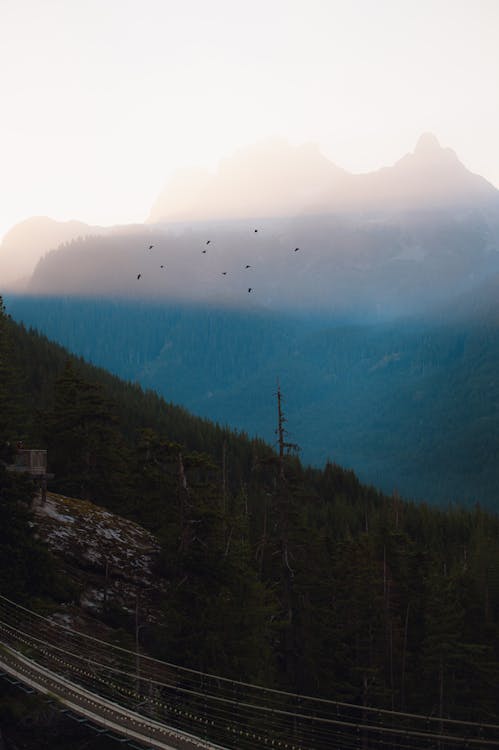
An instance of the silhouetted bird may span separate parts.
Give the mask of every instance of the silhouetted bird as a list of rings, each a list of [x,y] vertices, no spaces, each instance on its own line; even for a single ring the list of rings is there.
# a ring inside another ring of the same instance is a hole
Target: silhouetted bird
[[[148,250],[149,248],[149,250],[153,248],[155,246],[151,244],[151,246],[150,244]]]
[[[201,252],[204,254],[207,252],[206,249]]]
[[[207,245],[210,244],[211,240],[207,240],[206,243]]]
[[[248,288],[248,293],[251,293],[252,292],[252,288]]]
[[[141,274],[139,273],[137,276],[137,280],[141,278]]]
[[[257,233],[258,231],[258,229],[254,229],[254,232]]]
[[[245,264],[245,268],[247,269],[251,267],[248,263],[246,266]]]
[[[222,275],[227,275],[227,272],[222,272]]]
[[[294,250],[294,252],[300,251],[299,250],[299,249],[297,246]]]
[[[160,266],[161,270],[162,269],[166,267],[163,265]]]

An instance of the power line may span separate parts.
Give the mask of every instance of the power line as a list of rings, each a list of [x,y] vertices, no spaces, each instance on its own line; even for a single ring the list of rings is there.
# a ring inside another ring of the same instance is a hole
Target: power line
[[[499,726],[388,710],[300,695],[232,680],[161,661],[88,635],[39,614],[0,595],[0,626],[6,642],[19,644],[33,656],[32,664],[37,665],[37,659],[51,665],[51,674],[67,673],[93,695],[110,696],[146,718],[153,712],[162,721],[175,722],[175,726],[203,729],[219,741],[227,736],[237,738],[237,747],[248,749],[273,743],[284,748],[332,748],[336,737],[344,749],[362,747],[369,740],[369,749],[392,747],[396,739],[398,749],[417,750],[436,742],[445,743],[445,747],[499,747]]]

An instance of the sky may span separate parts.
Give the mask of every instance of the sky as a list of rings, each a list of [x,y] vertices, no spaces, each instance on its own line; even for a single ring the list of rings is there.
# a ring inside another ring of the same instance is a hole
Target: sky
[[[209,0],[0,0],[0,238],[13,224],[35,214],[105,225],[145,221],[155,199],[178,168],[199,166],[215,169],[220,159],[245,146],[278,135],[295,145],[313,141],[331,161],[352,172],[365,172],[393,163],[413,148],[421,132],[433,131],[443,145],[452,147],[466,166],[499,186],[499,98],[499,0]]]

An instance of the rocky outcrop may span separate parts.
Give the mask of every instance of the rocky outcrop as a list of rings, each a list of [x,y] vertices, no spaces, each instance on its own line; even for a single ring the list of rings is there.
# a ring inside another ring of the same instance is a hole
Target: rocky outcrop
[[[111,609],[133,616],[140,605],[142,622],[155,620],[156,603],[167,582],[156,574],[156,568],[160,553],[160,545],[155,536],[139,525],[86,501],[49,492],[44,503],[37,501],[33,508],[36,533],[59,559],[78,592],[78,603],[81,613],[73,611],[61,612],[56,616],[74,624],[74,618],[83,615],[101,616]]]

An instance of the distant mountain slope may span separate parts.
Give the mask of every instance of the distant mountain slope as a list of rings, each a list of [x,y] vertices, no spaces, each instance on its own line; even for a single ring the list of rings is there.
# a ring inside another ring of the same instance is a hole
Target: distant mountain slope
[[[327,458],[354,469],[361,479],[390,492],[396,489],[403,495],[440,503],[456,500],[481,503],[497,509],[496,487],[499,483],[499,379],[499,318],[459,320],[450,309],[438,319],[424,318],[380,324],[354,324],[326,318],[306,318],[224,309],[94,300],[11,298],[8,306],[16,318],[38,327],[70,349],[124,377],[129,378],[200,415],[275,443],[275,394],[277,377],[282,383],[290,440],[301,445],[303,461],[323,465]]]
[[[148,227],[131,232],[77,240],[50,253],[40,261],[29,283],[29,292],[35,294],[94,295],[167,301],[186,301],[241,308],[297,311],[320,310],[360,317],[367,315],[382,318],[425,311],[475,287],[490,275],[499,271],[499,217],[490,219],[482,212],[459,212],[455,215],[435,211],[428,213],[374,221],[349,217],[307,217],[259,222],[256,234],[251,223],[200,225],[174,228]]]
[[[350,177],[347,173],[325,158],[314,144],[293,147],[281,139],[272,139],[236,152],[233,156],[222,160],[215,174],[200,170],[185,170],[178,173],[157,199],[148,218],[149,222],[188,220],[225,219],[299,215],[307,212],[319,200],[322,193],[336,187],[341,190]]]
[[[434,210],[479,209],[497,211],[499,207],[499,191],[483,177],[472,173],[461,163],[453,150],[449,148],[442,148],[434,135],[425,132],[420,138],[413,152],[405,155],[393,165],[370,173],[355,175],[342,192],[330,192],[320,204],[322,210],[370,212],[389,214]]]
[[[44,435],[55,485],[74,485],[78,492],[49,495],[48,504],[30,520],[26,506],[33,488],[23,477],[0,464],[0,567],[1,591],[16,600],[19,591],[34,597],[27,605],[68,623],[80,604],[96,614],[91,633],[107,640],[100,618],[114,629],[113,642],[150,653],[190,669],[185,682],[176,670],[174,687],[192,692],[192,669],[215,675],[237,679],[236,699],[242,682],[359,705],[358,716],[367,708],[401,710],[438,718],[444,684],[446,714],[464,720],[497,723],[496,685],[499,671],[494,655],[499,631],[499,518],[478,508],[437,510],[362,486],[354,475],[329,462],[323,469],[305,469],[293,455],[279,459],[269,446],[219,428],[72,357],[45,338],[24,329],[0,313],[0,362],[13,388],[8,392],[0,378],[0,446],[5,457],[20,433],[35,446]],[[451,366],[432,398],[446,411],[445,387],[452,391],[452,367],[468,361],[480,364],[486,352],[476,335],[406,326],[404,331],[375,326],[366,337],[365,329],[290,321],[272,327],[266,341],[280,368],[288,355],[284,408],[291,439],[300,441],[292,408],[303,387],[314,399],[307,407],[315,419],[330,408],[320,400],[333,381],[339,394],[321,436],[329,439],[339,423],[341,436],[350,426],[361,433],[365,399],[359,380],[368,373],[369,393],[381,384],[371,418],[379,420],[375,443],[389,432],[387,422],[422,373],[429,387],[446,365]],[[172,364],[178,374],[167,382],[172,390],[185,375],[212,377],[217,366],[209,351],[214,342],[221,349],[223,373],[234,381],[234,394],[247,408],[265,410],[249,398],[249,385],[262,371],[263,360],[255,361],[250,325],[208,312],[141,310],[137,317],[121,303],[115,312],[131,338],[168,336],[168,345],[157,357],[164,376]],[[30,710],[30,738],[18,731],[20,711],[2,682],[0,686],[0,723],[8,744],[41,748],[43,716]],[[440,437],[453,433],[465,440],[474,415],[478,427],[497,390],[484,390],[495,368],[495,362],[476,389],[475,415],[467,408],[451,416],[450,431],[435,424]],[[106,310],[91,301],[85,338],[106,342]],[[468,443],[460,453],[449,452],[455,466],[444,463],[444,449],[432,456],[434,472],[469,471]],[[418,461],[417,442],[409,443],[415,418],[389,440],[392,447],[398,441],[405,452],[400,469]],[[34,539],[34,525],[71,567],[69,581]],[[83,495],[146,527],[154,537],[94,506],[67,498]],[[487,435],[480,467],[498,470],[493,430]],[[322,374],[316,388],[310,389],[304,379],[309,369]],[[125,666],[132,690],[137,678],[133,657]],[[51,311],[70,320],[70,299]],[[17,395],[20,407],[5,420],[5,405]],[[147,590],[151,581],[165,583],[154,590],[150,609]],[[154,318],[162,324],[157,332],[149,331]],[[189,344],[202,339],[207,352]],[[213,741],[225,741],[217,725]],[[275,385],[272,381],[273,419],[275,423]],[[249,347],[237,354],[239,338]],[[265,320],[254,335],[265,336]],[[80,747],[70,739],[59,747]],[[389,383],[398,398],[389,401]],[[467,478],[480,481],[477,470]],[[118,340],[113,355],[120,356]]]
[[[0,293],[6,290],[15,291],[24,291],[29,285],[31,277],[39,261],[52,251],[63,250],[73,242],[93,240],[97,242],[109,235],[119,238],[126,236],[134,236],[139,232],[144,233],[143,225],[119,225],[108,227],[89,225],[79,221],[57,221],[47,217],[31,217],[15,225],[4,237],[0,247]]]
[[[188,183],[174,186],[152,211],[157,223],[108,229],[97,236],[78,225],[79,234],[41,258],[25,288],[32,294],[96,295],[193,302],[246,309],[331,312],[359,318],[366,315],[380,319],[426,311],[470,290],[499,271],[499,192],[486,180],[467,171],[451,149],[441,148],[435,137],[425,133],[413,151],[393,165],[365,175],[351,175],[329,163],[312,145],[295,148],[278,141],[244,151],[223,162],[218,173],[191,188]],[[4,264],[32,246],[25,238],[29,222],[25,232],[15,230],[16,243],[7,238],[8,258],[3,247]],[[64,229],[51,224],[50,243]],[[76,232],[72,224],[63,231]],[[186,221],[170,221],[181,216]]]
[[[69,221],[61,222],[43,216],[29,218],[17,224],[8,231],[0,245],[0,276],[1,292],[6,284],[10,289],[14,285],[25,286],[37,263],[44,254],[62,244],[77,238],[89,235],[104,234],[107,230],[102,227],[91,226],[79,221]]]
[[[282,140],[267,141],[239,152],[221,162],[216,174],[193,170],[179,173],[158,198],[149,215],[149,222],[285,216],[325,213],[375,213],[389,214],[461,207],[499,210],[499,191],[485,179],[468,171],[450,148],[442,148],[434,135],[425,132],[420,138],[413,153],[405,155],[395,165],[364,174],[350,174],[325,158],[313,144],[294,148]]]

